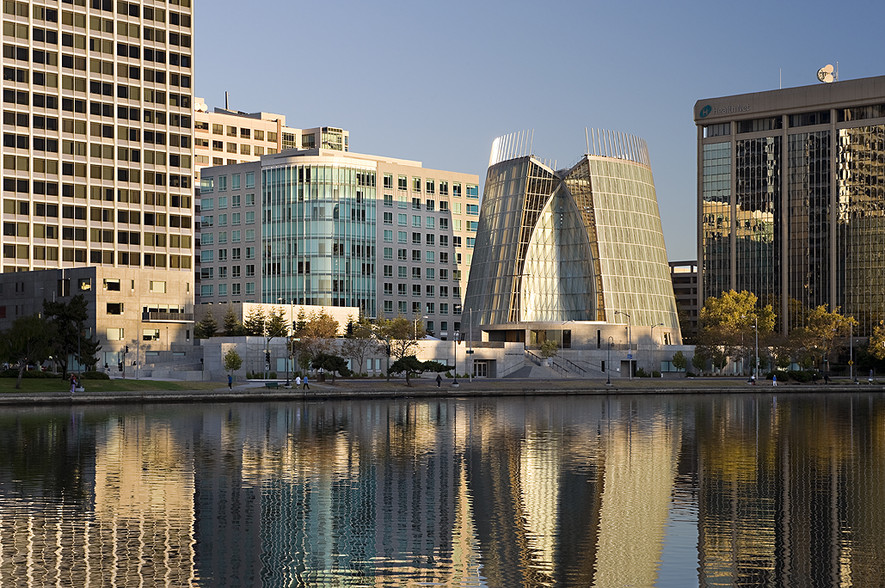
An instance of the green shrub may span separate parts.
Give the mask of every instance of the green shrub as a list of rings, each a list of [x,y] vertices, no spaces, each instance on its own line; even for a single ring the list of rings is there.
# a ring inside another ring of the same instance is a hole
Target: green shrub
[[[101,380],[109,380],[110,376],[104,372],[96,371],[86,371],[81,374],[82,379]]]

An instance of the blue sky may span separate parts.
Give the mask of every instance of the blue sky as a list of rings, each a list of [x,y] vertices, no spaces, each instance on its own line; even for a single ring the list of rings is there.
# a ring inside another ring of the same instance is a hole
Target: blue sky
[[[260,110],[285,114],[291,127],[338,126],[350,130],[352,151],[419,160],[427,167],[478,174],[483,183],[492,140],[501,134],[533,129],[535,155],[567,166],[585,152],[584,127],[603,128],[639,135],[648,142],[669,257],[673,259],[696,259],[696,133],[692,117],[693,103],[702,98],[774,89],[816,83],[817,68],[838,61],[841,80],[885,74],[884,3],[874,1],[698,2],[500,1],[392,2],[386,1],[198,0],[195,10],[196,93],[212,107],[223,106],[224,91],[230,92],[231,108],[251,112]]]

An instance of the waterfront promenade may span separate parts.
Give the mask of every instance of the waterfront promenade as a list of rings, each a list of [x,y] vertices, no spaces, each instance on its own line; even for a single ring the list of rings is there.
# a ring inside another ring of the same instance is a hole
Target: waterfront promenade
[[[871,385],[865,379],[853,385],[846,379],[824,384],[781,383],[775,388],[769,380],[753,386],[744,379],[719,377],[666,379],[637,378],[632,380],[618,379],[607,385],[605,380],[595,379],[540,380],[536,379],[459,379],[456,387],[451,379],[445,379],[438,388],[435,381],[427,377],[412,379],[412,386],[407,386],[404,379],[370,379],[311,382],[309,390],[283,387],[284,381],[275,381],[279,387],[269,388],[260,380],[236,382],[231,390],[223,382],[187,389],[187,382],[180,382],[177,389],[90,390],[90,380],[84,381],[85,391],[73,394],[54,380],[50,390],[11,391],[0,394],[0,405],[47,405],[70,404],[204,402],[236,402],[389,398],[506,396],[615,395],[640,394],[781,394],[885,391],[885,381],[875,381]]]

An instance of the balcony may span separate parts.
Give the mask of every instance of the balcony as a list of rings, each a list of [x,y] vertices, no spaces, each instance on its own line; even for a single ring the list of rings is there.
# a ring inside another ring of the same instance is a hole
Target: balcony
[[[194,322],[194,314],[192,313],[173,312],[161,311],[150,311],[142,313],[142,322],[157,322],[180,323],[190,323]]]

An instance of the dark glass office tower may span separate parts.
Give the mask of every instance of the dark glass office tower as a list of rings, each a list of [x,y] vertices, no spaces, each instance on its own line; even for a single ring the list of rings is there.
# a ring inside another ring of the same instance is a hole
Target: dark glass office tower
[[[698,249],[700,278],[699,303],[728,289],[748,290],[776,308],[782,333],[801,324],[804,310],[825,304],[859,320],[858,334],[865,335],[885,317],[885,76],[697,101],[694,112],[698,131]]]

